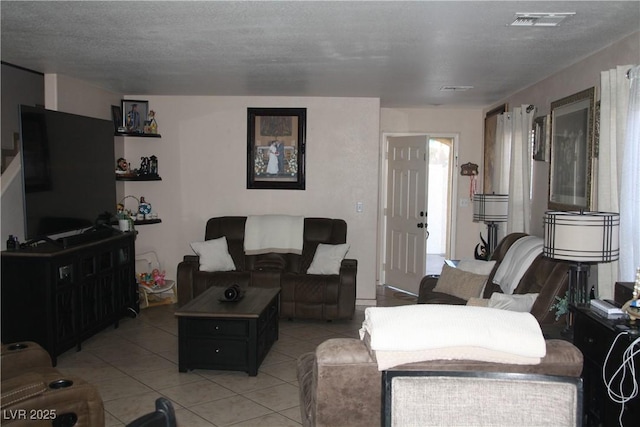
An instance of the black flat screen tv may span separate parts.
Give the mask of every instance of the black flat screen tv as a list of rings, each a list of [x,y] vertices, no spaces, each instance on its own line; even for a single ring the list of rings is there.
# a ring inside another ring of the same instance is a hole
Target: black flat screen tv
[[[76,230],[83,230],[94,226],[98,218],[106,213],[113,214],[115,210],[116,200],[113,122],[106,120],[22,105],[20,109],[20,121],[25,223],[25,240],[36,240]]]

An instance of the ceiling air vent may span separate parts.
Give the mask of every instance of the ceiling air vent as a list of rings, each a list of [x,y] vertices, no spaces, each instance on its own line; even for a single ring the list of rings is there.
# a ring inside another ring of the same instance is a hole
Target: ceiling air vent
[[[454,92],[465,91],[475,88],[472,86],[465,86],[445,85],[447,86],[442,86],[439,91],[450,92]]]
[[[540,26],[551,27],[556,26],[566,18],[575,15],[575,12],[566,12],[562,13],[516,13],[514,21],[509,26]]]

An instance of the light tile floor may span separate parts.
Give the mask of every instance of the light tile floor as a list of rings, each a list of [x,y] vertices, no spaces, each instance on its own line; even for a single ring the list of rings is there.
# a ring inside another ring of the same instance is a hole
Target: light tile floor
[[[334,322],[280,319],[279,339],[273,346],[263,362],[256,377],[251,377],[243,372],[212,370],[195,370],[185,373],[178,373],[178,331],[173,304],[143,309],[136,319],[124,318],[117,329],[108,328],[83,343],[81,352],[70,350],[59,356],[57,368],[65,373],[76,375],[97,386],[104,401],[106,426],[123,426],[142,415],[153,411],[156,398],[164,396],[171,400],[175,408],[178,424],[183,427],[218,426],[300,426],[301,420],[296,373],[296,358],[303,353],[314,350],[317,345],[327,339],[337,337],[357,337],[363,320],[365,307],[357,306],[353,320]],[[416,298],[384,287],[378,287],[377,306],[392,306],[416,303]]]

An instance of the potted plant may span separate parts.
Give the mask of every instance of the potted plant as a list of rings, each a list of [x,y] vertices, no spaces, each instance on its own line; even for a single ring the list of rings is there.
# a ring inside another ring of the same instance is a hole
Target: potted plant
[[[562,298],[558,296],[555,297],[556,301],[550,308],[550,312],[551,311],[555,310],[555,321],[559,320],[561,316],[565,315],[569,312],[568,301],[569,292],[567,291]]]

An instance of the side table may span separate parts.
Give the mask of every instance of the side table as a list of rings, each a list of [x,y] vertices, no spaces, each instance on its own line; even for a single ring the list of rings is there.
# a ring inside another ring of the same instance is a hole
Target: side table
[[[584,357],[583,377],[584,383],[584,426],[615,426],[620,425],[618,420],[622,409],[622,425],[627,426],[635,425],[640,416],[640,395],[625,404],[623,409],[621,404],[615,402],[609,396],[602,373],[607,355],[617,336],[624,331],[629,331],[634,333],[623,334],[618,339],[609,356],[605,372],[607,381],[611,379],[612,374],[622,365],[623,353],[639,335],[637,327],[631,329],[628,321],[607,319],[597,314],[587,307],[575,308],[574,338],[574,345],[580,349]],[[629,394],[632,387],[632,379],[629,371],[623,383],[623,388],[625,395]],[[620,376],[612,384],[612,388],[619,394],[620,388]],[[634,357],[635,366],[640,366],[640,355]],[[637,344],[634,349],[640,348]]]

